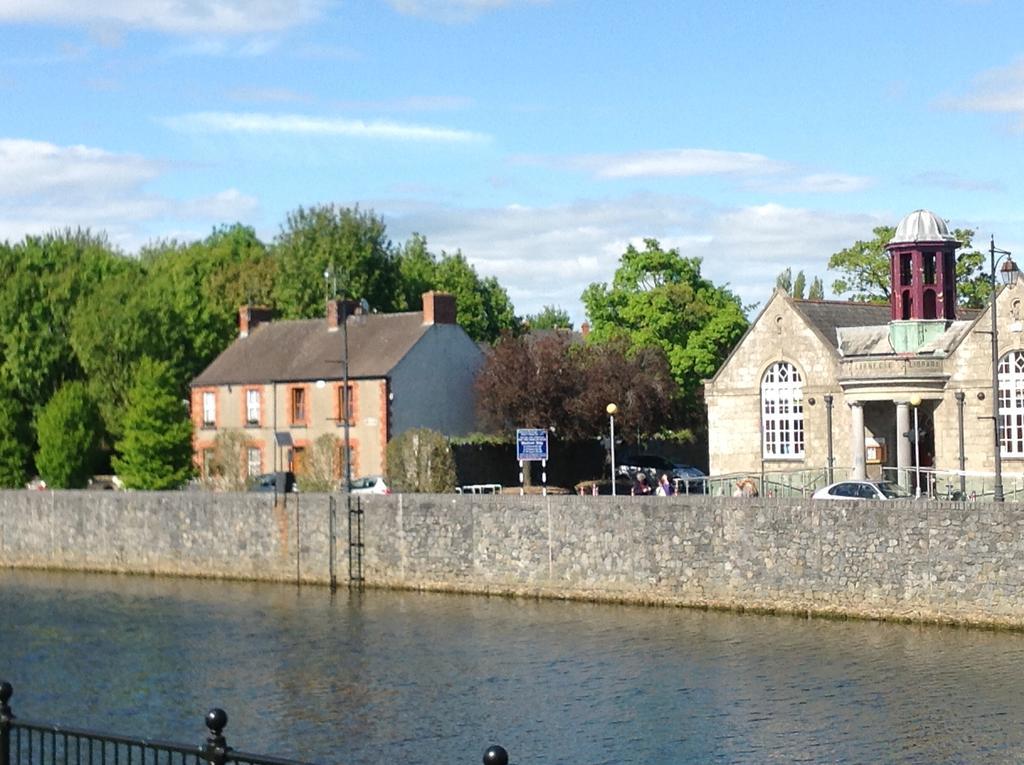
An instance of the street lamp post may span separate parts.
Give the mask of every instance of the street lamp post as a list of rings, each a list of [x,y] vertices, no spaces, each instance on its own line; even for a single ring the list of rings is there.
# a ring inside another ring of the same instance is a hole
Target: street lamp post
[[[343,305],[339,309],[339,320],[342,326],[343,348],[342,362],[343,366],[343,384],[339,415],[342,419],[343,428],[344,492],[349,495],[351,488],[351,458],[350,419],[349,358],[348,321],[351,307],[347,293],[342,293],[344,297]],[[329,269],[324,271],[325,282],[329,282],[332,275]],[[368,309],[368,305],[364,299],[360,304],[364,313]],[[338,288],[335,280],[333,287],[333,294],[338,295]]]
[[[610,419],[610,445],[611,467],[611,492],[613,496],[617,495],[616,487],[615,446],[615,440],[614,417],[618,410],[617,405],[613,403],[609,403],[606,408],[608,414]]]
[[[996,248],[993,235],[990,241],[991,320],[992,372],[992,411],[994,446],[994,480],[993,499],[997,502],[1004,502],[1004,496],[1002,478],[1002,446],[999,404],[999,349],[997,315],[996,264],[1005,259],[1000,270],[1001,281],[1006,285],[1014,284],[1020,273],[1009,251]]]
[[[913,434],[914,432],[914,451],[915,473],[915,497],[921,498],[920,450],[919,407],[922,401],[921,397],[914,395],[909,402],[913,408],[914,418]]]

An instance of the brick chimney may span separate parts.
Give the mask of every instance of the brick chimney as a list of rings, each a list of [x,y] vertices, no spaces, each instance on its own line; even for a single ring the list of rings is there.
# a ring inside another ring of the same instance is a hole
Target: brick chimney
[[[326,314],[329,331],[337,331],[348,316],[358,313],[360,309],[360,305],[358,301],[345,299],[329,299],[327,302],[327,310]]]
[[[430,291],[423,294],[422,298],[423,306],[423,324],[456,324],[456,304],[454,295],[434,291]]]
[[[251,332],[260,324],[272,321],[274,314],[274,309],[261,306],[256,306],[244,305],[239,307],[239,337],[248,337]]]

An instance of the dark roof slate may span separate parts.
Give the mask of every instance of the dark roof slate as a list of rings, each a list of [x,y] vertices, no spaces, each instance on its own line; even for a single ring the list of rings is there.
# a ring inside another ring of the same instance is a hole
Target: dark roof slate
[[[193,386],[343,379],[343,329],[329,331],[326,319],[275,321],[258,325],[247,337],[239,337],[191,382]],[[349,374],[350,378],[377,378],[387,376],[432,325],[424,325],[422,312],[391,313],[348,317]]]
[[[837,341],[836,328],[847,327],[862,327],[888,324],[891,317],[889,304],[879,304],[856,302],[793,300],[793,305],[818,332],[835,348]]]

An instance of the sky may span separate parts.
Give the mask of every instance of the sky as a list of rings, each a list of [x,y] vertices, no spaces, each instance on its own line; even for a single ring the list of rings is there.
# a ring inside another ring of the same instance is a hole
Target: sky
[[[104,231],[127,254],[157,239],[198,240],[220,225],[242,222],[270,243],[295,208],[323,204],[358,206],[382,217],[395,244],[421,233],[434,253],[461,251],[483,277],[497,277],[522,317],[552,305],[568,312],[577,327],[586,317],[579,295],[591,283],[610,283],[623,251],[649,237],[701,261],[704,276],[735,291],[746,305],[764,304],[783,268],[823,278],[830,298],[829,255],[920,208],[931,209],[955,228],[974,228],[976,246],[1024,251],[1024,7],[1018,0],[951,0],[841,3],[792,0],[180,0],[0,0],[0,238],[10,241],[68,226]]]

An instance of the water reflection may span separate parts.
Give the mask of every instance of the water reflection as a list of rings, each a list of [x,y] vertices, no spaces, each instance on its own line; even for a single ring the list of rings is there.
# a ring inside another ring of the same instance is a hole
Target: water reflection
[[[505,744],[516,763],[897,762],[917,763],[1014,762],[1024,758],[1020,681],[1024,636],[1016,633],[722,614],[697,611],[372,591],[360,594],[260,584],[0,571],[0,674],[16,686],[12,705],[19,716],[155,738],[200,742],[204,711],[217,704],[229,710],[228,741],[237,748],[344,765],[383,762],[477,763],[487,743]]]

